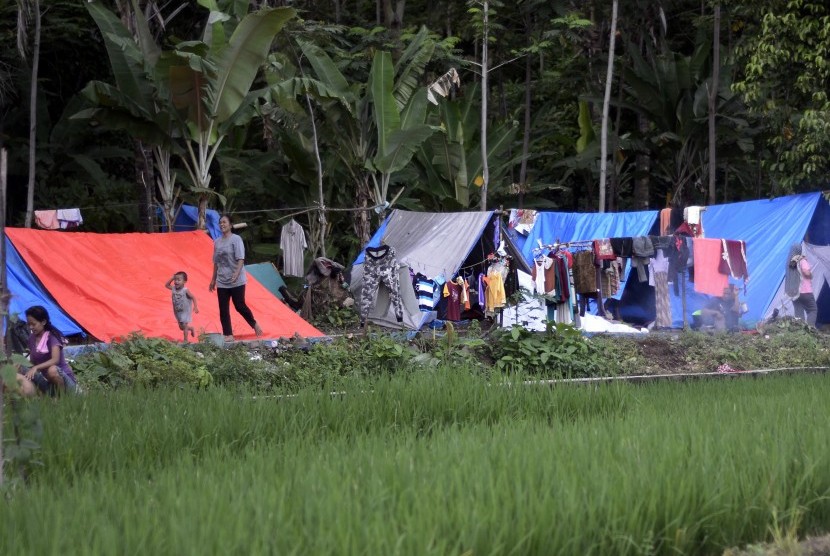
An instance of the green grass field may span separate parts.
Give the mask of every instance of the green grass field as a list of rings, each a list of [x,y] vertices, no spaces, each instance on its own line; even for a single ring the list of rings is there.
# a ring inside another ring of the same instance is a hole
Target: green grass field
[[[352,383],[334,396],[318,389],[290,397],[257,397],[233,390],[123,390],[37,403],[44,423],[42,462],[28,486],[10,487],[0,508],[0,554],[662,554],[713,554],[731,546],[830,529],[830,444],[828,440],[830,376],[818,375],[665,384],[550,387],[494,386],[468,375],[438,371]]]

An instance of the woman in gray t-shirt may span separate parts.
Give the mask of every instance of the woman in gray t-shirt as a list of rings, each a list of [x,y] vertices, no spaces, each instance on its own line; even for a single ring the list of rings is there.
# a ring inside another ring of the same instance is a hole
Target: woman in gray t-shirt
[[[231,220],[228,215],[223,215],[219,221],[219,228],[223,235],[214,241],[213,268],[213,273],[209,288],[217,293],[222,331],[226,341],[234,341],[230,313],[230,302],[233,301],[234,308],[254,330],[257,336],[262,336],[262,330],[245,301],[245,286],[248,281],[244,267],[245,250],[243,242],[240,236],[232,233]]]

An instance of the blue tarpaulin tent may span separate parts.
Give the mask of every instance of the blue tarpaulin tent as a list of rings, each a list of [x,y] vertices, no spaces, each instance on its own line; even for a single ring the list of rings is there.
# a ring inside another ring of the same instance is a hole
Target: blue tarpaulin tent
[[[533,264],[534,250],[540,243],[549,244],[558,240],[562,243],[614,237],[631,237],[655,234],[657,231],[659,211],[638,211],[637,212],[595,213],[539,212],[533,227],[521,248],[522,254],[529,264]],[[619,292],[614,297],[619,299],[625,291],[630,265],[626,266],[626,274],[622,276]]]
[[[786,258],[790,245],[806,239],[814,245],[830,245],[830,205],[818,192],[782,197],[709,206],[703,214],[705,237],[745,241],[748,267],[750,279],[740,297],[747,303],[748,311],[743,317],[745,324],[751,325],[767,316],[772,311],[771,304],[784,279]],[[528,262],[532,261],[534,248],[540,239],[545,245],[558,239],[563,242],[581,240],[656,234],[658,212],[654,211],[625,213],[568,213],[540,212],[533,227],[522,247],[522,254]],[[643,323],[653,321],[655,314],[654,290],[634,280],[628,280],[621,292],[621,312],[624,319]],[[691,313],[703,306],[712,297],[694,292],[694,283],[688,282],[686,289],[686,308],[687,322],[691,322]],[[673,321],[674,326],[683,326],[682,296],[674,293],[674,288],[670,287]]]

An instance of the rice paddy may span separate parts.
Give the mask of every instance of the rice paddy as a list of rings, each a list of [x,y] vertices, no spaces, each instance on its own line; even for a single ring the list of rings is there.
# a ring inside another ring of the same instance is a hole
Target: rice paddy
[[[314,388],[293,396],[260,397],[232,389],[124,390],[37,403],[44,426],[41,465],[27,485],[10,486],[0,507],[0,553],[12,554],[713,554],[730,547],[773,539],[781,535],[826,532],[830,519],[829,376],[813,375],[646,385],[538,386],[489,385],[478,377],[442,370],[339,384],[335,393]]]

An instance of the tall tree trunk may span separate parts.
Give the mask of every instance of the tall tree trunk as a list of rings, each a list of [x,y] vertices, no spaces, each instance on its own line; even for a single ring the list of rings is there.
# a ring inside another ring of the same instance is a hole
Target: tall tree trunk
[[[135,180],[136,192],[139,198],[138,208],[139,222],[139,230],[146,232],[154,232],[155,215],[153,213],[154,187],[156,182],[155,178],[152,149],[139,140],[134,140],[134,158]]]
[[[532,78],[532,64],[531,55],[528,53],[525,58],[525,82],[524,115],[524,123],[521,164],[520,166],[518,200],[518,208],[523,208],[524,193],[527,187],[527,166],[529,154],[529,149],[531,129],[531,110],[532,96],[531,92]]]
[[[708,100],[708,113],[709,165],[708,204],[713,206],[716,202],[716,116],[719,85],[720,55],[720,27],[721,17],[720,4],[716,4],[714,8],[713,56],[712,82]]]
[[[384,26],[388,29],[396,36],[399,34],[403,26],[403,20],[405,5],[405,0],[394,0],[394,7],[393,4],[393,0],[383,0],[383,4]]]
[[[618,0],[613,0],[612,9],[612,16],[610,34],[610,40],[603,106],[601,140],[600,180],[599,187],[599,193],[598,212],[602,213],[605,212],[606,196],[606,188],[608,148],[607,140],[610,98],[613,80],[613,73],[618,5]]]
[[[651,158],[647,152],[637,153],[635,163],[636,167],[633,192],[634,202],[636,210],[645,210],[649,207],[650,189],[650,180]],[[644,136],[647,132],[649,127],[649,121],[643,116],[638,114],[637,119],[639,133]]]
[[[481,149],[482,165],[481,210],[486,212],[489,180],[489,170],[487,136],[488,80],[489,66],[488,51],[489,29],[489,0],[483,0],[483,14],[482,39],[481,44],[482,48],[481,65]]]
[[[366,245],[371,238],[370,229],[370,210],[360,210],[354,213],[354,218],[353,223],[354,231],[360,245]],[[362,209],[368,209],[371,192],[369,177],[365,172],[360,177],[357,183],[356,196],[356,206]]]
[[[24,227],[31,228],[33,219],[34,205],[34,193],[36,178],[36,144],[37,110],[38,78],[40,45],[41,23],[40,0],[33,0],[33,6],[35,26],[34,33],[30,90],[30,115],[29,146],[29,171],[27,189],[27,207]]]
[[[319,149],[317,128],[312,104],[310,98],[310,94],[305,94],[311,122],[313,134],[313,143],[318,182],[319,209],[318,220],[320,228],[319,233],[320,256],[326,257],[326,234],[327,228],[326,211],[323,181],[323,169]]]
[[[609,183],[609,191],[607,203],[609,212],[615,212],[618,210],[619,198],[619,179],[618,166],[616,162],[616,158],[619,147],[619,138],[621,123],[622,104],[624,89],[624,72],[621,72],[619,77],[618,94],[618,106],[615,113],[615,122],[613,139],[611,147],[611,171]]]

